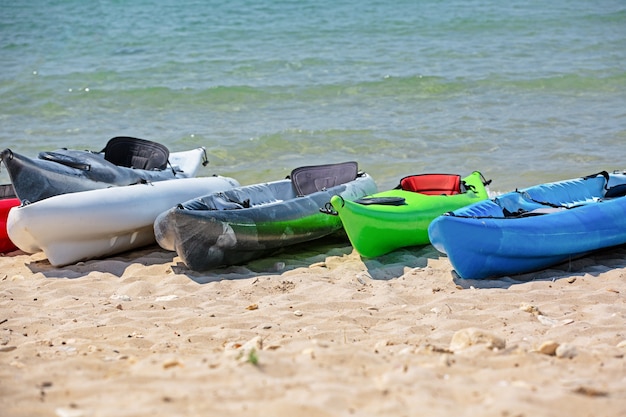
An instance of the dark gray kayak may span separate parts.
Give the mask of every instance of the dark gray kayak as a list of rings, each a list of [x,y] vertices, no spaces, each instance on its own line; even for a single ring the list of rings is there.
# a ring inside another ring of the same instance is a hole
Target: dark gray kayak
[[[63,149],[41,152],[37,158],[31,158],[17,153],[8,148],[0,152],[0,161],[5,165],[17,196],[21,202],[32,203],[52,196],[89,190],[182,178],[194,177],[203,160],[206,165],[206,154],[203,147],[170,154],[168,149],[163,145],[142,139],[125,137],[117,137],[110,140],[101,152]]]

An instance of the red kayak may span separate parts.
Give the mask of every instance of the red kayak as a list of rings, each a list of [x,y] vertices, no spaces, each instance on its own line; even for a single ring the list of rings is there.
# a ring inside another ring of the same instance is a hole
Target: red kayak
[[[5,253],[18,249],[11,241],[8,236],[6,224],[9,211],[11,208],[20,205],[20,201],[15,194],[11,184],[7,184],[3,185],[0,185],[0,253]]]

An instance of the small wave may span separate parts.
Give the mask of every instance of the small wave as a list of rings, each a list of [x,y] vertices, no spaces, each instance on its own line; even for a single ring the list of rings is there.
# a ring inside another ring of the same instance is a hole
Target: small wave
[[[623,92],[623,87],[626,83],[626,72],[620,72],[613,74],[607,74],[605,70],[599,73],[592,72],[577,74],[566,74],[540,78],[523,80],[515,80],[506,83],[519,89],[531,91],[536,90],[540,90],[546,92],[558,92],[563,91],[568,92],[583,91],[614,92]]]

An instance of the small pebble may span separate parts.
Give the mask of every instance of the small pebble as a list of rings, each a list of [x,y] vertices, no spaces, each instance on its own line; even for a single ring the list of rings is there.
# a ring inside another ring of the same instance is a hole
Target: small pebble
[[[449,367],[452,365],[453,361],[450,354],[443,354],[442,356],[441,354],[440,361],[441,365],[448,367]]]
[[[302,351],[302,354],[306,356],[310,356],[311,359],[315,359],[315,350],[312,348],[307,348]]]
[[[537,350],[540,353],[547,355],[554,356],[559,345],[557,342],[551,341],[546,341],[541,344]]]
[[[261,336],[256,336],[242,345],[236,344],[232,347],[235,349],[230,349],[224,352],[236,361],[240,363],[251,363],[251,361],[258,361],[257,353],[263,350],[263,342]]]
[[[466,328],[458,331],[454,334],[450,343],[450,351],[457,351],[476,345],[483,344],[489,349],[503,349],[506,345],[505,340],[495,335],[480,329],[474,328]]]
[[[415,349],[414,347],[406,347],[397,352],[397,355],[409,355],[414,353]]]
[[[173,367],[178,366],[182,367],[184,365],[179,360],[175,358],[171,358],[163,362],[163,367],[164,369],[168,369]]]
[[[85,416],[85,412],[79,409],[58,408],[55,410],[55,414],[59,417],[81,417]]]
[[[536,306],[524,303],[521,305],[520,306],[520,310],[536,315],[542,315],[541,311],[536,307]]]
[[[295,310],[293,314],[298,317],[304,316],[303,315],[303,313],[299,310]]]
[[[165,296],[161,296],[156,298],[155,300],[156,302],[171,301],[175,300],[179,297],[176,295],[167,295]]]
[[[564,343],[566,344],[563,344],[559,345],[555,352],[556,356],[559,358],[569,359],[573,358],[578,355],[577,354],[577,349],[573,345]]]
[[[556,320],[552,319],[540,314],[538,314],[537,317],[538,321],[543,324],[547,326],[551,326],[554,327],[558,325],[560,323]]]
[[[607,391],[601,390],[591,387],[589,387],[581,386],[574,390],[575,393],[588,396],[591,397],[604,397],[609,395]]]
[[[382,339],[383,340],[379,340],[375,345],[375,349],[377,350],[391,345],[391,344],[388,340]]]
[[[366,272],[359,272],[356,276],[357,281],[362,285],[366,285],[368,280],[372,279],[370,275]]]
[[[240,347],[241,350],[248,351],[252,349],[261,350],[263,346],[262,339],[260,336],[255,336]]]

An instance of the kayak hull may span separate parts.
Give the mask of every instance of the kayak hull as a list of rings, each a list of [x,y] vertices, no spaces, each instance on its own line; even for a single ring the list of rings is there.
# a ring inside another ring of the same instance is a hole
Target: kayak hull
[[[138,184],[125,187],[116,187],[59,195],[11,209],[8,216],[7,225],[8,235],[18,248],[28,253],[43,251],[53,266],[60,266],[95,258],[100,258],[154,243],[153,222],[160,213],[183,201],[206,193],[230,189],[240,185],[233,178],[214,176],[163,181],[146,184]]]
[[[303,196],[296,196],[290,179],[241,187],[221,193],[206,196],[171,209],[159,216],[154,225],[157,242],[165,249],[176,251],[186,265],[192,270],[201,271],[222,266],[242,264],[288,246],[317,239],[342,230],[340,219],[320,211],[334,195],[340,195],[346,200],[355,199],[376,191],[375,181],[367,174],[363,174],[352,181]],[[234,202],[249,202],[249,207],[227,207]]]
[[[606,198],[609,189],[626,183],[626,174],[607,174],[608,180],[600,175],[543,184],[512,192],[456,210],[433,221],[429,228],[429,236],[435,248],[446,255],[460,277],[467,279],[485,279],[537,271],[584,255],[596,250],[626,243],[626,198]]]
[[[9,238],[6,225],[9,212],[11,208],[21,205],[19,199],[15,196],[13,188],[11,184],[0,185],[0,253],[4,253],[16,250],[17,248]]]
[[[41,153],[49,159],[31,158],[14,152],[10,149],[5,149],[0,152],[0,159],[6,168],[17,196],[22,202],[36,202],[57,195],[106,188],[114,186],[123,186],[145,182],[153,182],[179,178],[188,178],[196,176],[197,171],[203,160],[205,153],[204,147],[170,154],[169,159],[172,166],[159,170],[142,170],[116,165],[104,159],[104,154],[85,151],[60,149],[56,151]]]
[[[443,213],[489,198],[480,173],[475,172],[463,179],[469,187],[467,192],[451,195],[430,195],[399,189],[390,190],[374,194],[370,197],[387,200],[396,198],[403,200],[403,204],[399,205],[377,204],[363,204],[353,201],[345,201],[336,196],[331,199],[331,204],[341,219],[345,230],[354,249],[362,256],[370,258],[380,256],[401,248],[405,247],[429,244],[428,227],[432,220]]]

